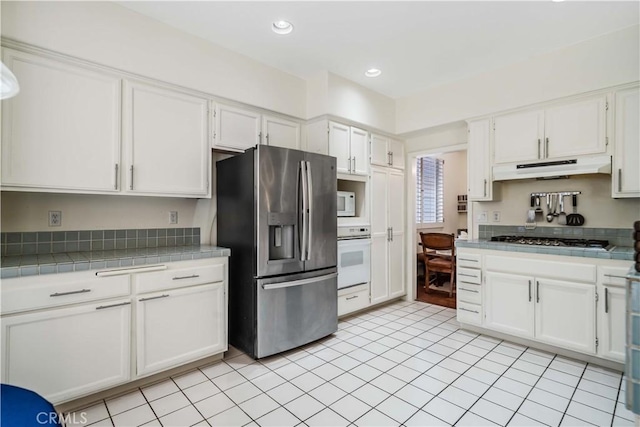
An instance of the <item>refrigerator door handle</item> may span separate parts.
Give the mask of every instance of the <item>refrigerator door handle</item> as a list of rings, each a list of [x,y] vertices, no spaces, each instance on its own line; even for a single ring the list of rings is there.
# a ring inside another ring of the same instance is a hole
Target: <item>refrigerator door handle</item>
[[[307,180],[308,178],[305,161],[301,161],[300,164],[301,169],[302,185],[302,243],[300,248],[301,252],[301,261],[305,261],[308,259],[307,254],[308,240],[308,202],[309,204],[308,195],[308,184]]]
[[[314,214],[313,205],[313,186],[311,170],[311,163],[306,160],[307,186],[307,199],[308,201],[307,206],[308,210],[307,219],[307,239],[306,258],[308,261],[311,257],[312,228],[311,226],[312,222],[312,218]]]
[[[337,273],[332,273],[326,275],[298,280],[271,284],[263,284],[262,287],[265,290],[269,290],[285,288],[310,284],[331,279],[337,277]]]

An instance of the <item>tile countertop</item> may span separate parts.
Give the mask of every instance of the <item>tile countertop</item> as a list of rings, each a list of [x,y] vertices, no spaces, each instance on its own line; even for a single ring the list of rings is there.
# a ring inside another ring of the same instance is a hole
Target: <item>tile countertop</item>
[[[3,279],[35,275],[63,273],[68,272],[143,265],[207,258],[230,256],[230,249],[215,246],[199,245],[191,246],[175,246],[151,248],[113,250],[78,252],[32,255],[10,256],[2,257],[0,264],[0,277]]]
[[[589,248],[562,247],[532,246],[513,243],[495,242],[483,239],[465,240],[457,239],[455,245],[459,248],[473,248],[513,252],[532,253],[558,255],[592,258],[626,260],[633,261],[634,252],[632,247],[621,247],[617,246],[608,251],[603,249]]]

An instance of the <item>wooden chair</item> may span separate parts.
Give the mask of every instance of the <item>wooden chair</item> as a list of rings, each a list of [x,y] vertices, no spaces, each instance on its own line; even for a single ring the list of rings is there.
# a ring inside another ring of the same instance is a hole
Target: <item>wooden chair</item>
[[[456,263],[454,239],[454,234],[438,233],[424,233],[420,232],[420,236],[422,245],[425,267],[425,288],[429,287],[429,277],[430,273],[444,273],[450,275],[450,287],[449,296],[452,297],[455,286],[455,279]],[[451,255],[443,254],[438,252],[451,250]]]

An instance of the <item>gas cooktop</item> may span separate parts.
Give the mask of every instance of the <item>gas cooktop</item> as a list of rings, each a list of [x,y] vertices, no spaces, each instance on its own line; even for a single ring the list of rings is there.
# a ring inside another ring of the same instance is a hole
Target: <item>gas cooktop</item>
[[[496,242],[512,243],[517,244],[542,246],[563,247],[589,248],[596,249],[602,249],[606,250],[610,243],[606,240],[577,239],[549,237],[527,236],[514,236],[506,235],[504,236],[494,236],[489,240]]]

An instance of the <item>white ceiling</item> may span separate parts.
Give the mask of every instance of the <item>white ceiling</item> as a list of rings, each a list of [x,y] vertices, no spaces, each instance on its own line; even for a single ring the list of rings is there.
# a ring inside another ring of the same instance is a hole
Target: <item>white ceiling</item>
[[[393,98],[401,98],[422,92],[431,87],[466,78],[639,23],[640,2],[569,1],[557,3],[546,0],[529,2],[439,1],[362,1],[230,2],[208,1],[155,1],[119,2],[123,6],[302,78],[307,78],[323,70],[329,71]],[[271,32],[271,22],[284,18],[294,24],[294,30],[288,37]],[[376,79],[366,78],[363,71],[372,67],[380,68],[384,73]]]

